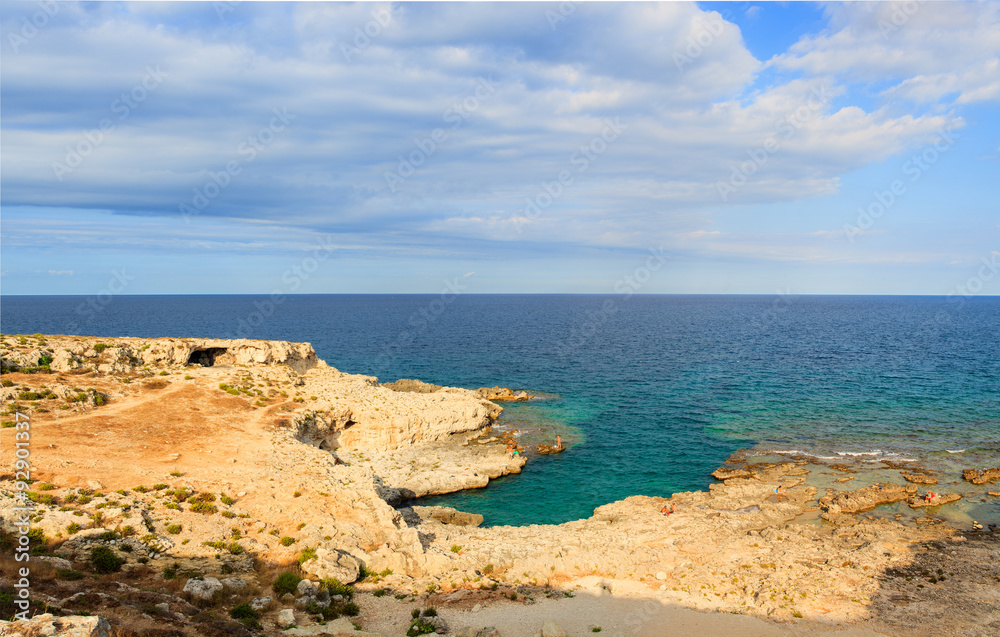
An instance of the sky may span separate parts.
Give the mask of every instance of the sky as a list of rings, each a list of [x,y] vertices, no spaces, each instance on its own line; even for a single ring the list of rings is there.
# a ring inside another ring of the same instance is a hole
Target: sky
[[[726,2],[608,3],[466,3],[48,2],[44,0],[0,5],[0,290],[3,294],[402,293],[503,293],[1000,294],[1000,2],[814,3]]]

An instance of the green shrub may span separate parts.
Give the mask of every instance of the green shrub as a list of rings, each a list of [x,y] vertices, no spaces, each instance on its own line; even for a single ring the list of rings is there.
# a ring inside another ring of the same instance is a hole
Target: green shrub
[[[436,617],[437,613],[436,608],[432,607],[428,607],[422,612],[422,616],[427,617]]]
[[[138,493],[146,493],[150,490],[146,487],[141,485],[139,486],[133,487],[133,489],[132,490]]]
[[[226,505],[229,506],[233,505],[235,503],[235,499],[227,495],[222,495],[220,498],[221,502]]]
[[[156,483],[152,488],[157,491],[161,490],[166,489],[168,485],[164,483]]]
[[[70,534],[75,534],[81,530],[81,525],[75,522],[73,522],[66,527],[67,532]]]
[[[99,546],[93,548],[91,552],[90,560],[95,569],[99,573],[110,573],[119,571],[125,560],[116,555],[109,547]]]
[[[235,607],[230,612],[230,617],[239,621],[249,628],[258,629],[261,627],[258,621],[260,616],[258,612],[251,607],[249,603],[242,603]]]
[[[86,575],[83,573],[72,569],[60,568],[56,568],[56,575],[57,579],[72,581],[81,579]]]
[[[194,512],[210,515],[217,512],[217,507],[211,504],[206,503],[208,502],[199,501],[191,505],[190,510]]]
[[[178,534],[182,532],[183,528],[181,524],[171,524],[166,527],[167,532],[174,535]]]
[[[96,343],[93,347],[94,351],[98,354],[102,353],[108,347],[106,344],[102,343]]]
[[[39,393],[35,392],[28,391],[24,392],[20,392],[18,395],[18,400],[23,400],[30,401],[39,400],[43,397]]]
[[[354,602],[343,602],[339,607],[340,612],[345,615],[353,617],[360,614],[360,609],[359,605]]]
[[[284,536],[280,538],[279,543],[283,546],[287,547],[291,545],[297,541],[293,538],[288,536]]]
[[[295,593],[298,585],[302,578],[296,573],[291,571],[287,571],[280,574],[275,580],[272,585],[273,590],[280,596],[286,593]]]
[[[228,510],[225,510],[221,511],[220,515],[225,518],[234,518],[236,517],[234,513]]]
[[[461,546],[459,545],[452,545],[450,551],[457,554],[461,552]]]
[[[245,549],[237,542],[231,542],[227,547],[227,549],[231,554],[238,555],[243,553]]]
[[[379,588],[372,593],[376,597],[381,597],[385,596],[388,592],[388,590],[384,588]]]
[[[176,576],[179,569],[179,564],[176,563],[172,565],[164,568],[163,571],[164,578],[168,580],[172,579]]]
[[[411,624],[406,633],[407,637],[415,637],[426,634],[434,633],[436,629],[434,625],[423,619],[415,619]]]
[[[322,585],[328,590],[331,595],[340,595],[347,599],[352,599],[355,592],[353,586],[343,584],[338,580],[334,578],[322,579]]]
[[[206,492],[205,493],[201,493],[196,496],[199,501],[206,502],[213,502],[216,500],[216,496],[210,492]]]
[[[307,547],[301,551],[297,559],[300,566],[307,561],[317,558],[316,549],[312,547]]]
[[[131,525],[127,525],[119,530],[122,537],[129,537],[135,534],[136,532],[135,528]]]

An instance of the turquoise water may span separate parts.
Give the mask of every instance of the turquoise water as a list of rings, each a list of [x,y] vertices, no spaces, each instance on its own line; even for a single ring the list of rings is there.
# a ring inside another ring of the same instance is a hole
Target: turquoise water
[[[738,448],[748,447],[862,462],[887,459],[951,471],[965,467],[1000,466],[1000,298],[872,297],[472,295],[444,298],[423,295],[292,296],[268,310],[262,297],[226,296],[170,297],[118,297],[90,319],[75,312],[83,299],[64,297],[3,297],[3,332],[71,332],[107,336],[238,336],[311,342],[326,362],[347,372],[373,374],[386,381],[405,377],[464,387],[502,385],[545,393],[545,399],[505,406],[501,426],[525,430],[526,441],[551,441],[560,433],[570,448],[562,455],[533,458],[522,474],[498,480],[485,489],[426,499],[485,515],[487,524],[554,523],[589,516],[597,506],[635,494],[658,495],[708,487],[711,472]],[[979,503],[979,518],[1000,520],[1000,503]]]

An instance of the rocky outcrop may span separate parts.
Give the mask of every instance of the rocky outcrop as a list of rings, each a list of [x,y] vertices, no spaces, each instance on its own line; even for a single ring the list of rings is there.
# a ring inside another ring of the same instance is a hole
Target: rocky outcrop
[[[907,502],[910,507],[914,509],[929,507],[934,507],[938,506],[959,500],[962,496],[959,494],[932,494],[932,497],[920,496],[915,496],[908,499]]]
[[[904,479],[908,482],[918,484],[934,485],[938,483],[938,480],[932,476],[921,473],[915,473],[903,471],[901,474]]]
[[[527,401],[534,397],[534,396],[522,390],[515,390],[505,387],[496,386],[491,388],[480,388],[475,390],[475,394],[480,398],[491,401]]]
[[[986,469],[967,469],[963,471],[963,479],[976,485],[981,485],[1000,480],[1000,467]]]
[[[415,379],[400,379],[391,383],[383,383],[380,385],[394,391],[402,392],[425,393],[433,393],[443,389],[443,386],[429,383]]]
[[[110,637],[111,627],[107,620],[98,616],[73,616],[55,617],[51,613],[37,615],[26,621],[0,621],[0,636],[76,637]]]
[[[193,578],[188,580],[183,588],[183,592],[196,599],[208,601],[213,599],[215,595],[219,593],[223,590],[224,586],[220,580],[214,577],[207,577],[203,578]]]
[[[562,453],[567,448],[563,445],[558,446],[547,444],[539,444],[536,448],[537,453],[544,455],[548,455]]]
[[[321,580],[331,578],[335,579],[344,584],[350,584],[358,580],[361,565],[358,560],[345,552],[320,548],[316,550],[316,557],[303,563],[302,570],[316,577]]]
[[[477,527],[482,524],[484,518],[482,515],[464,512],[449,507],[431,506],[413,506],[412,510],[421,520],[433,520],[445,524],[472,527]]]
[[[49,358],[49,368],[54,371],[64,372],[85,368],[108,374],[133,372],[145,366],[177,366],[198,365],[207,367],[217,365],[257,366],[262,365],[287,365],[300,375],[322,363],[309,343],[294,343],[279,341],[204,339],[139,339],[133,338],[85,339],[73,338],[52,343],[53,347],[34,347],[10,352],[5,356],[6,362],[22,367],[34,367]],[[59,337],[49,337],[51,342]]]
[[[885,484],[880,483],[852,491],[838,493],[821,498],[819,502],[824,518],[828,519],[842,513],[856,513],[872,509],[880,505],[906,500],[916,493],[916,486],[907,485]]]

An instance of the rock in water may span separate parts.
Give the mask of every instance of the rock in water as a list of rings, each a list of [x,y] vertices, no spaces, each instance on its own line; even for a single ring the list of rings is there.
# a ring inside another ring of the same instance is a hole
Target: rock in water
[[[938,483],[937,479],[929,475],[912,473],[905,472],[901,472],[902,477],[908,482],[920,484],[934,485]]]
[[[961,499],[961,494],[939,494],[929,500],[924,497],[919,496],[911,498],[908,501],[909,506],[914,509],[927,507],[938,506],[952,502]]]
[[[980,470],[974,469],[967,469],[963,471],[963,478],[975,485],[982,485],[993,481],[1000,480],[1000,467]]]
[[[542,455],[555,454],[565,451],[565,446],[557,446],[546,444],[541,444],[537,446],[537,452]]]

